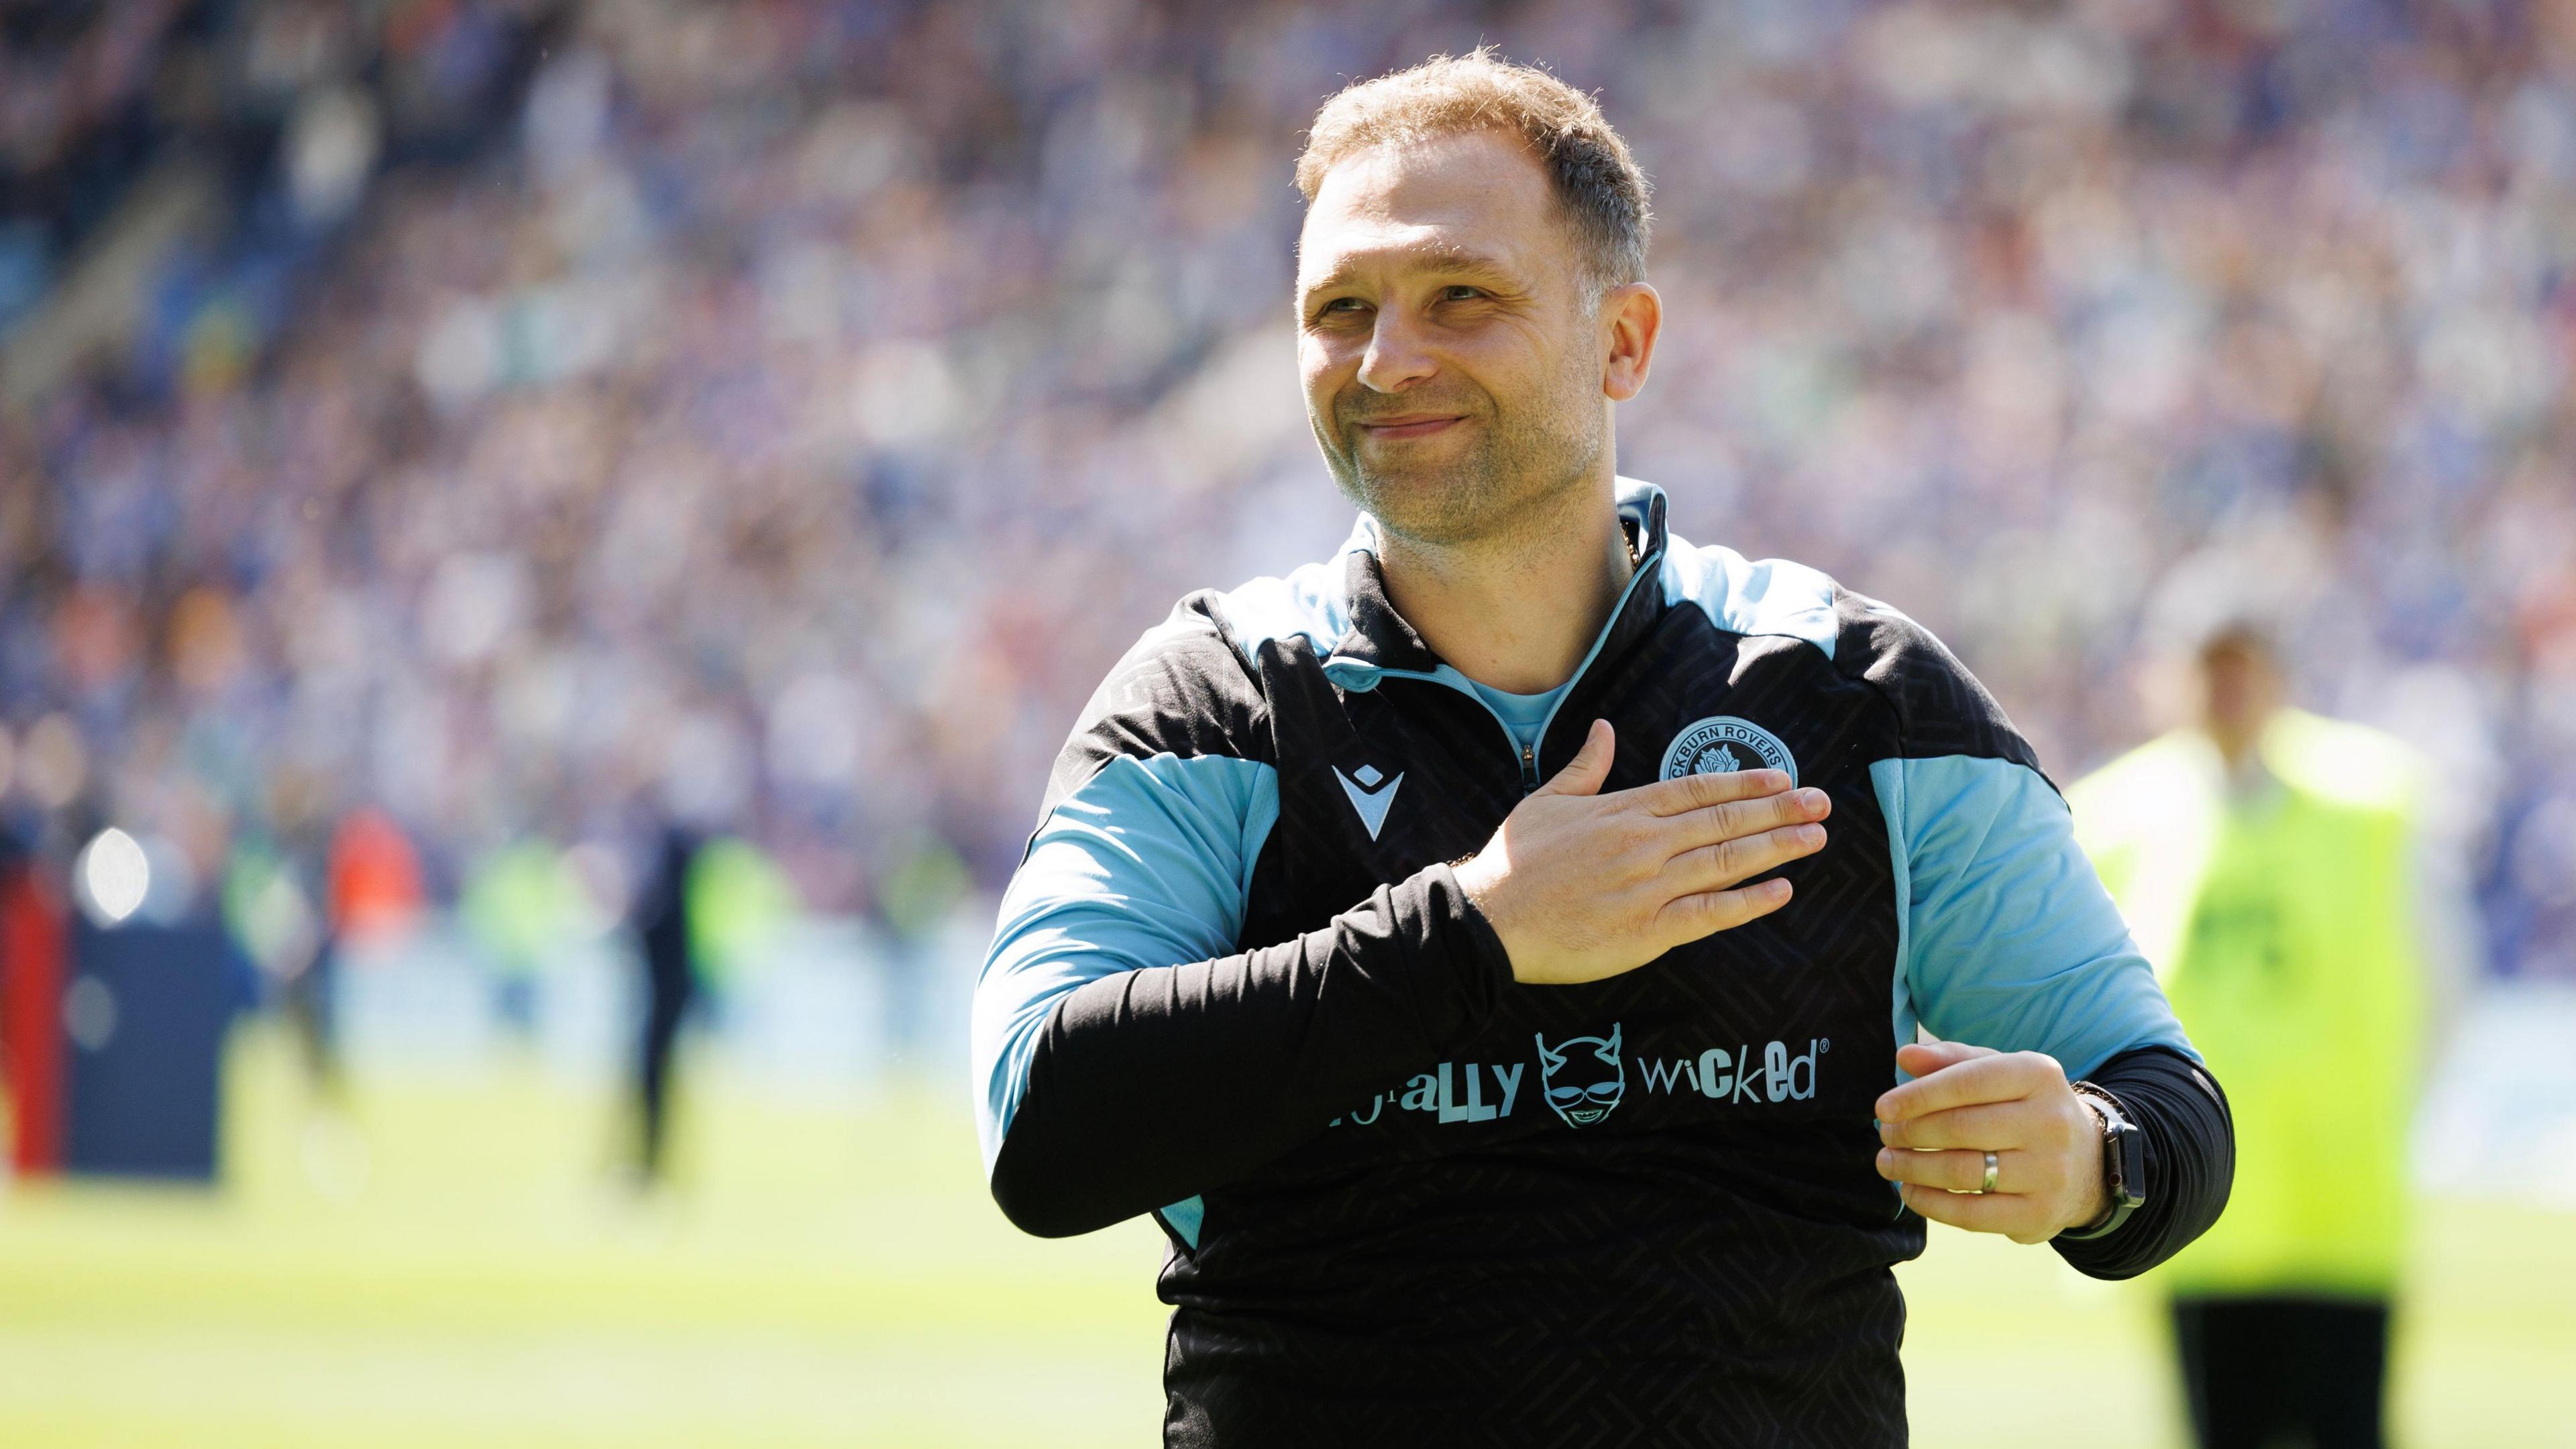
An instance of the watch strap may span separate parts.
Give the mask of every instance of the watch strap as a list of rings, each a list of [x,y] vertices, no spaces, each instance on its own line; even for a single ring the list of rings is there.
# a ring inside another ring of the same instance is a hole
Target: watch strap
[[[2064,1239],[2080,1241],[2102,1237],[2117,1230],[2146,1199],[2143,1166],[2143,1136],[2115,1096],[2090,1082],[2074,1083],[2075,1092],[2095,1114],[2100,1126],[2107,1208],[2097,1220],[2059,1234]]]

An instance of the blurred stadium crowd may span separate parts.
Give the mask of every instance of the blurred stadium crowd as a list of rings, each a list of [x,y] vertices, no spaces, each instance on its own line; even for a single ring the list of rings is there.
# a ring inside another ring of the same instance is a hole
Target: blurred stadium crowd
[[[1303,430],[1288,325],[1297,133],[1340,82],[1488,39],[1600,93],[1659,186],[1653,271],[1670,318],[1653,387],[1621,416],[1622,470],[1664,484],[1686,537],[1809,562],[1929,623],[1995,688],[2062,780],[2143,735],[2134,663],[2209,598],[2254,598],[2290,626],[2306,700],[2417,740],[2470,855],[2496,969],[2576,977],[2576,5],[2449,0],[2082,0],[2062,6],[1759,0],[1728,4],[765,3],[236,0],[17,10],[0,26],[7,220],[0,222],[0,815],[20,839],[59,852],[106,819],[177,842],[209,879],[234,837],[289,836],[372,806],[410,841],[433,897],[520,840],[635,851],[665,817],[761,841],[815,909],[900,916],[951,856],[987,885],[1008,873],[1064,729],[1109,662],[1183,591],[1283,569],[1333,545],[1349,521]],[[132,315],[83,312],[83,271],[132,257]]]

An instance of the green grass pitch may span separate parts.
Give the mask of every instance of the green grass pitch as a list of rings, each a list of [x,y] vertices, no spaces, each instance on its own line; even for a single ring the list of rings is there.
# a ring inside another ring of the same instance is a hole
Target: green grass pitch
[[[347,1133],[319,1132],[277,1039],[256,1029],[238,1039],[228,1122],[229,1183],[218,1193],[22,1183],[0,1194],[0,1446],[288,1447],[793,1445],[1144,1445],[1155,1441],[1163,1314],[1150,1292],[1160,1237],[1141,1221],[1075,1241],[1039,1243],[1010,1230],[983,1195],[962,1088],[835,1104],[707,1080],[686,1105],[680,1185],[653,1202],[617,1191],[607,1167],[615,1120],[608,1102],[523,1069],[465,1082],[364,1083],[350,1093]],[[2081,1281],[2044,1252],[1937,1229],[1928,1257],[1903,1271],[1912,1305],[1906,1357],[1919,1445],[2145,1448],[2180,1443],[2151,1291]],[[2576,1446],[2576,1219],[2497,1205],[2429,1205],[2399,1351],[2398,1442],[2412,1446]]]

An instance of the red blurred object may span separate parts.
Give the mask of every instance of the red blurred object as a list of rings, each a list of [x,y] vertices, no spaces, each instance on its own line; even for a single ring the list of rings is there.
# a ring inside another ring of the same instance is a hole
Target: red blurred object
[[[0,1063],[15,1112],[14,1163],[23,1176],[59,1170],[63,1155],[65,1049],[61,1012],[66,938],[61,899],[31,861],[0,867]]]
[[[397,937],[410,931],[420,912],[423,895],[420,866],[416,852],[400,828],[383,812],[370,808],[354,812],[343,821],[334,836],[330,853],[329,909],[333,933],[344,942],[370,942]]]

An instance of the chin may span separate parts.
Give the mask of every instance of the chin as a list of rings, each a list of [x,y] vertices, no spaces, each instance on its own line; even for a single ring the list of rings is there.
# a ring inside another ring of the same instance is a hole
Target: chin
[[[1347,489],[1355,501],[1395,535],[1427,543],[1453,543],[1471,540],[1488,531],[1496,519],[1495,500],[1490,482],[1469,467],[1438,466],[1400,469],[1363,468],[1356,488]]]

